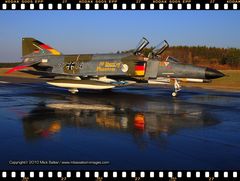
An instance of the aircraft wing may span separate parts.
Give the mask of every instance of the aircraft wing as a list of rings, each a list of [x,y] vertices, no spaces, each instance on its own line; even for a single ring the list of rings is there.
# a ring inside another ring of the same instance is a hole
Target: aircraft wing
[[[79,88],[98,89],[106,89],[115,87],[126,86],[131,85],[136,83],[136,81],[130,80],[121,80],[121,81],[110,78],[104,77],[77,77],[64,74],[54,73],[42,71],[26,70],[21,70],[21,72],[22,72],[34,75],[39,75],[41,79],[42,78],[50,78],[50,79],[47,83],[55,86],[69,88]]]

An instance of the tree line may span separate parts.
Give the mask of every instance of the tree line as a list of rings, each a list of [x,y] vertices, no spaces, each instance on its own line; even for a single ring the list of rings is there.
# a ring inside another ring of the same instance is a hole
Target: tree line
[[[229,69],[227,68],[234,69],[239,69],[240,67],[240,49],[234,48],[219,48],[213,47],[199,46],[195,47],[179,46],[174,46],[176,47],[171,47],[164,52],[163,56],[167,56],[167,55],[175,57],[185,63],[197,64],[198,65],[209,66],[218,68],[219,67]]]
[[[179,59],[180,62],[188,64],[193,64],[203,66],[207,66],[220,69],[240,69],[240,49],[234,48],[221,48],[202,46],[171,46],[173,47],[169,47],[161,56],[161,60],[162,58],[163,60],[167,58],[167,56],[171,56],[177,59]],[[154,48],[152,47],[150,48],[145,48],[142,53],[146,56],[148,56],[149,52]],[[127,52],[129,51],[124,51]]]

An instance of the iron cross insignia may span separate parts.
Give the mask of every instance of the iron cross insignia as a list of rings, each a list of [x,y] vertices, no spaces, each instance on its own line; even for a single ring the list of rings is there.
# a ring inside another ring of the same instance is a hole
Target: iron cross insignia
[[[75,63],[73,62],[69,63],[68,64],[67,62],[66,67],[68,70],[73,70],[75,66]]]

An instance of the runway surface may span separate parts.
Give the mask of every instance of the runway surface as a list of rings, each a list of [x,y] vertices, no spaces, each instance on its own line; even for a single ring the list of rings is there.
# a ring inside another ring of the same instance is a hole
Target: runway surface
[[[24,81],[8,78],[0,78],[0,138],[1,148],[0,165],[1,169],[21,170],[28,169],[69,169],[89,169],[99,170],[103,169],[160,170],[166,169],[171,170],[194,170],[217,170],[221,169],[228,170],[240,170],[240,93],[223,92],[185,88],[176,99],[171,97],[171,89],[158,87],[136,87],[120,88],[109,91],[81,91],[77,94],[73,95],[64,89],[57,88],[47,85],[43,82],[37,82],[29,80]]]

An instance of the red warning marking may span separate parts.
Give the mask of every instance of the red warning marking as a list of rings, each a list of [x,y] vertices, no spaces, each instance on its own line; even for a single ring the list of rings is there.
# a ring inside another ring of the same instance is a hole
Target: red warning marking
[[[18,70],[20,70],[26,68],[28,66],[17,66],[11,69],[6,72],[5,73],[5,74],[9,74]]]
[[[53,49],[53,48],[45,44],[41,44],[40,47],[44,49]]]

